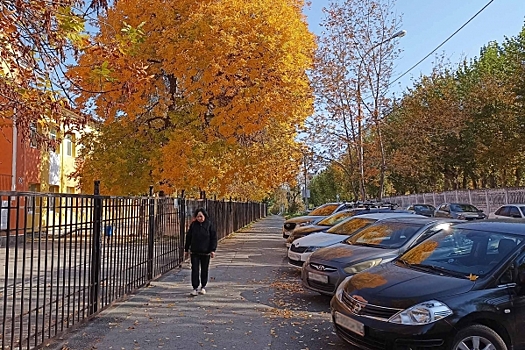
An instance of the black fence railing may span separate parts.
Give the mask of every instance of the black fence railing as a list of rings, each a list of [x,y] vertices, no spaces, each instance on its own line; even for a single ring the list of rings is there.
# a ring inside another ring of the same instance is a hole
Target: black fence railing
[[[0,272],[0,315],[0,349],[30,349],[42,347],[46,342],[85,320],[161,275],[180,265],[183,259],[184,235],[189,225],[193,211],[200,206],[206,208],[221,238],[267,215],[265,204],[226,201],[190,200],[179,198],[151,196],[143,197],[115,197],[96,195],[55,194],[8,192],[0,192]]]

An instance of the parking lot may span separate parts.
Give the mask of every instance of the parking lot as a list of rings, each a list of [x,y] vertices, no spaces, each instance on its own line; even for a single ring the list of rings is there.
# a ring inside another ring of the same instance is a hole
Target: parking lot
[[[65,335],[46,348],[51,349],[193,349],[277,349],[281,350],[320,349],[344,349],[348,346],[335,335],[330,317],[329,306],[330,298],[305,290],[301,287],[299,270],[288,265],[285,245],[281,231],[284,220],[281,216],[270,216],[221,241],[215,258],[211,264],[208,294],[204,296],[190,297],[191,286],[189,263],[173,270],[143,289],[100,314],[88,323]]]

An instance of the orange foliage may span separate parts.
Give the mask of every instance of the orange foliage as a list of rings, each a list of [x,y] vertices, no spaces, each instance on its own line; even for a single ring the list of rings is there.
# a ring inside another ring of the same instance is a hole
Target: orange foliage
[[[256,1],[242,0],[223,2],[202,0],[154,1],[128,0],[118,2],[101,21],[101,32],[92,48],[81,59],[79,65],[68,72],[81,88],[78,102],[84,105],[95,102],[94,110],[106,123],[140,119],[160,131],[168,131],[166,140],[159,145],[161,157],[151,163],[152,174],[160,182],[179,189],[199,188],[222,196],[230,195],[253,199],[264,197],[267,191],[295,177],[300,159],[295,138],[297,129],[312,112],[313,97],[306,71],[311,68],[315,43],[301,12],[303,0]]]

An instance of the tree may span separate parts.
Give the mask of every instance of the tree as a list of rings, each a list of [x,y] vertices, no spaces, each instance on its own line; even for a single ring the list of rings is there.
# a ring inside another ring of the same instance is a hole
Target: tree
[[[186,190],[202,189],[220,196],[240,196],[264,198],[271,189],[293,179],[299,168],[301,156],[295,138],[297,129],[311,112],[313,99],[306,71],[311,67],[315,42],[301,13],[303,2],[299,0],[257,1],[242,0],[225,2],[207,1],[147,1],[132,0],[116,3],[102,20],[100,31],[92,47],[80,58],[79,65],[67,73],[79,88],[77,101],[82,107],[92,109],[104,123],[139,123],[167,136],[156,145],[160,151],[160,158],[151,160],[152,173],[158,184]],[[94,158],[85,162],[97,162]]]
[[[316,68],[312,74],[319,108],[309,127],[312,141],[320,143],[321,158],[333,161],[340,159],[344,153],[349,168],[344,170],[349,174],[348,178],[351,182],[359,184],[361,200],[366,198],[365,172],[364,167],[365,133],[373,131],[376,135],[374,139],[382,157],[380,176],[381,188],[378,195],[381,197],[385,167],[385,161],[381,131],[380,112],[386,105],[387,101],[384,96],[392,73],[392,64],[398,53],[392,40],[399,29],[400,21],[393,12],[394,1],[385,0],[381,1],[369,0],[365,1],[348,0],[341,2],[333,1],[326,11],[327,15],[322,24],[325,30],[320,42],[316,57]],[[374,128],[366,128],[368,123]]]
[[[84,31],[85,22],[91,12],[80,8],[83,2],[78,0],[38,0],[26,1],[4,0],[0,3],[0,73],[0,127],[16,125],[23,135],[29,135],[29,125],[46,124],[55,124],[62,125],[70,123],[81,124],[85,121],[64,110],[73,108],[70,103],[72,98],[68,93],[68,85],[63,76],[66,58],[73,57],[88,44],[87,35]],[[105,0],[92,0],[89,9],[97,10],[106,6]]]

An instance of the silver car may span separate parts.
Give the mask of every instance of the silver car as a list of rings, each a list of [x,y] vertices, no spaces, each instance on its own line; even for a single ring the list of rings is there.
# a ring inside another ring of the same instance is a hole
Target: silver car
[[[289,264],[300,269],[311,254],[319,249],[343,242],[351,236],[367,226],[371,225],[380,220],[396,217],[424,217],[401,211],[392,211],[360,215],[347,218],[343,221],[323,232],[320,232],[297,239],[291,245],[288,251]]]

